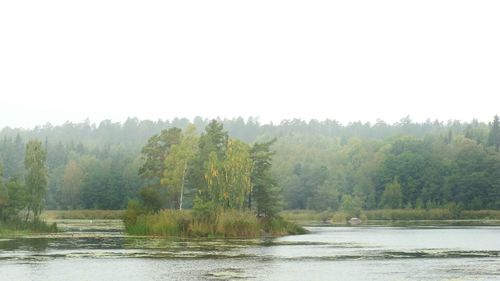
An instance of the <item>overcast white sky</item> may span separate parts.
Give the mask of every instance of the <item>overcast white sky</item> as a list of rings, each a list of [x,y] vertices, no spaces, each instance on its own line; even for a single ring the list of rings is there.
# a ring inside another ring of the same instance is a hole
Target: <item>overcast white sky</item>
[[[419,0],[415,1],[338,1],[292,0],[164,1],[89,0],[81,1],[0,1],[0,126],[29,127],[48,122],[60,124],[68,120],[78,122],[88,118],[95,123],[105,119],[122,121],[129,116],[150,119],[203,116],[208,117],[257,116],[262,122],[279,121],[284,118],[330,118],[345,122],[357,120],[375,121],[378,117],[392,123],[407,115],[419,121],[429,118],[470,120],[474,117],[487,122],[500,111],[500,1]]]

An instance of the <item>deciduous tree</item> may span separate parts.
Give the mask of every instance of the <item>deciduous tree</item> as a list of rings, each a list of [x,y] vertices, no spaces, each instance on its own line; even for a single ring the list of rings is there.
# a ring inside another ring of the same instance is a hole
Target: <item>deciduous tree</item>
[[[26,171],[25,176],[25,182],[28,195],[27,215],[26,220],[29,218],[30,212],[33,212],[34,218],[37,219],[42,211],[44,198],[47,186],[47,170],[45,165],[46,155],[46,151],[43,149],[42,144],[39,140],[31,140],[26,144],[25,163],[25,167]]]

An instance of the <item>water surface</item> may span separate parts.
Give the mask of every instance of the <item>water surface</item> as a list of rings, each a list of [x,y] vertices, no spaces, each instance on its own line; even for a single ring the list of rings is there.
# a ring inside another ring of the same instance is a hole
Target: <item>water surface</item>
[[[57,222],[66,232],[49,235],[37,235],[0,239],[0,280],[36,281],[41,280],[87,280],[91,281],[118,280],[360,280],[500,280],[500,227],[494,226],[385,227],[375,226],[347,227],[308,227],[312,234],[269,239],[172,239],[141,237],[131,237],[123,235],[121,222],[112,220],[65,220]]]

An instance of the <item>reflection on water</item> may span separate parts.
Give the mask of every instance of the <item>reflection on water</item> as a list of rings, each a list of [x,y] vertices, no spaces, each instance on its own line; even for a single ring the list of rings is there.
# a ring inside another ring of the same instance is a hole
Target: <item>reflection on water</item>
[[[94,221],[82,220],[64,220],[57,223],[65,232],[49,235],[38,235],[0,239],[0,280],[93,280],[255,280],[500,280],[500,226],[465,227],[310,227],[312,234],[264,240],[254,239],[173,239],[123,236],[121,221],[103,220]]]

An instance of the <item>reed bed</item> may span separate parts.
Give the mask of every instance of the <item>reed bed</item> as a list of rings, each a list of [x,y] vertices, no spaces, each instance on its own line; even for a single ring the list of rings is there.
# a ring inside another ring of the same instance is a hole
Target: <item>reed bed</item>
[[[216,237],[239,238],[258,237],[262,235],[280,235],[304,233],[306,230],[295,224],[280,218],[269,219],[256,217],[254,213],[234,210],[226,211],[220,213],[215,216],[208,217],[198,217],[190,210],[162,210],[156,213],[139,215],[134,219],[131,217],[126,217],[126,232],[133,235],[148,236],[191,237]]]

